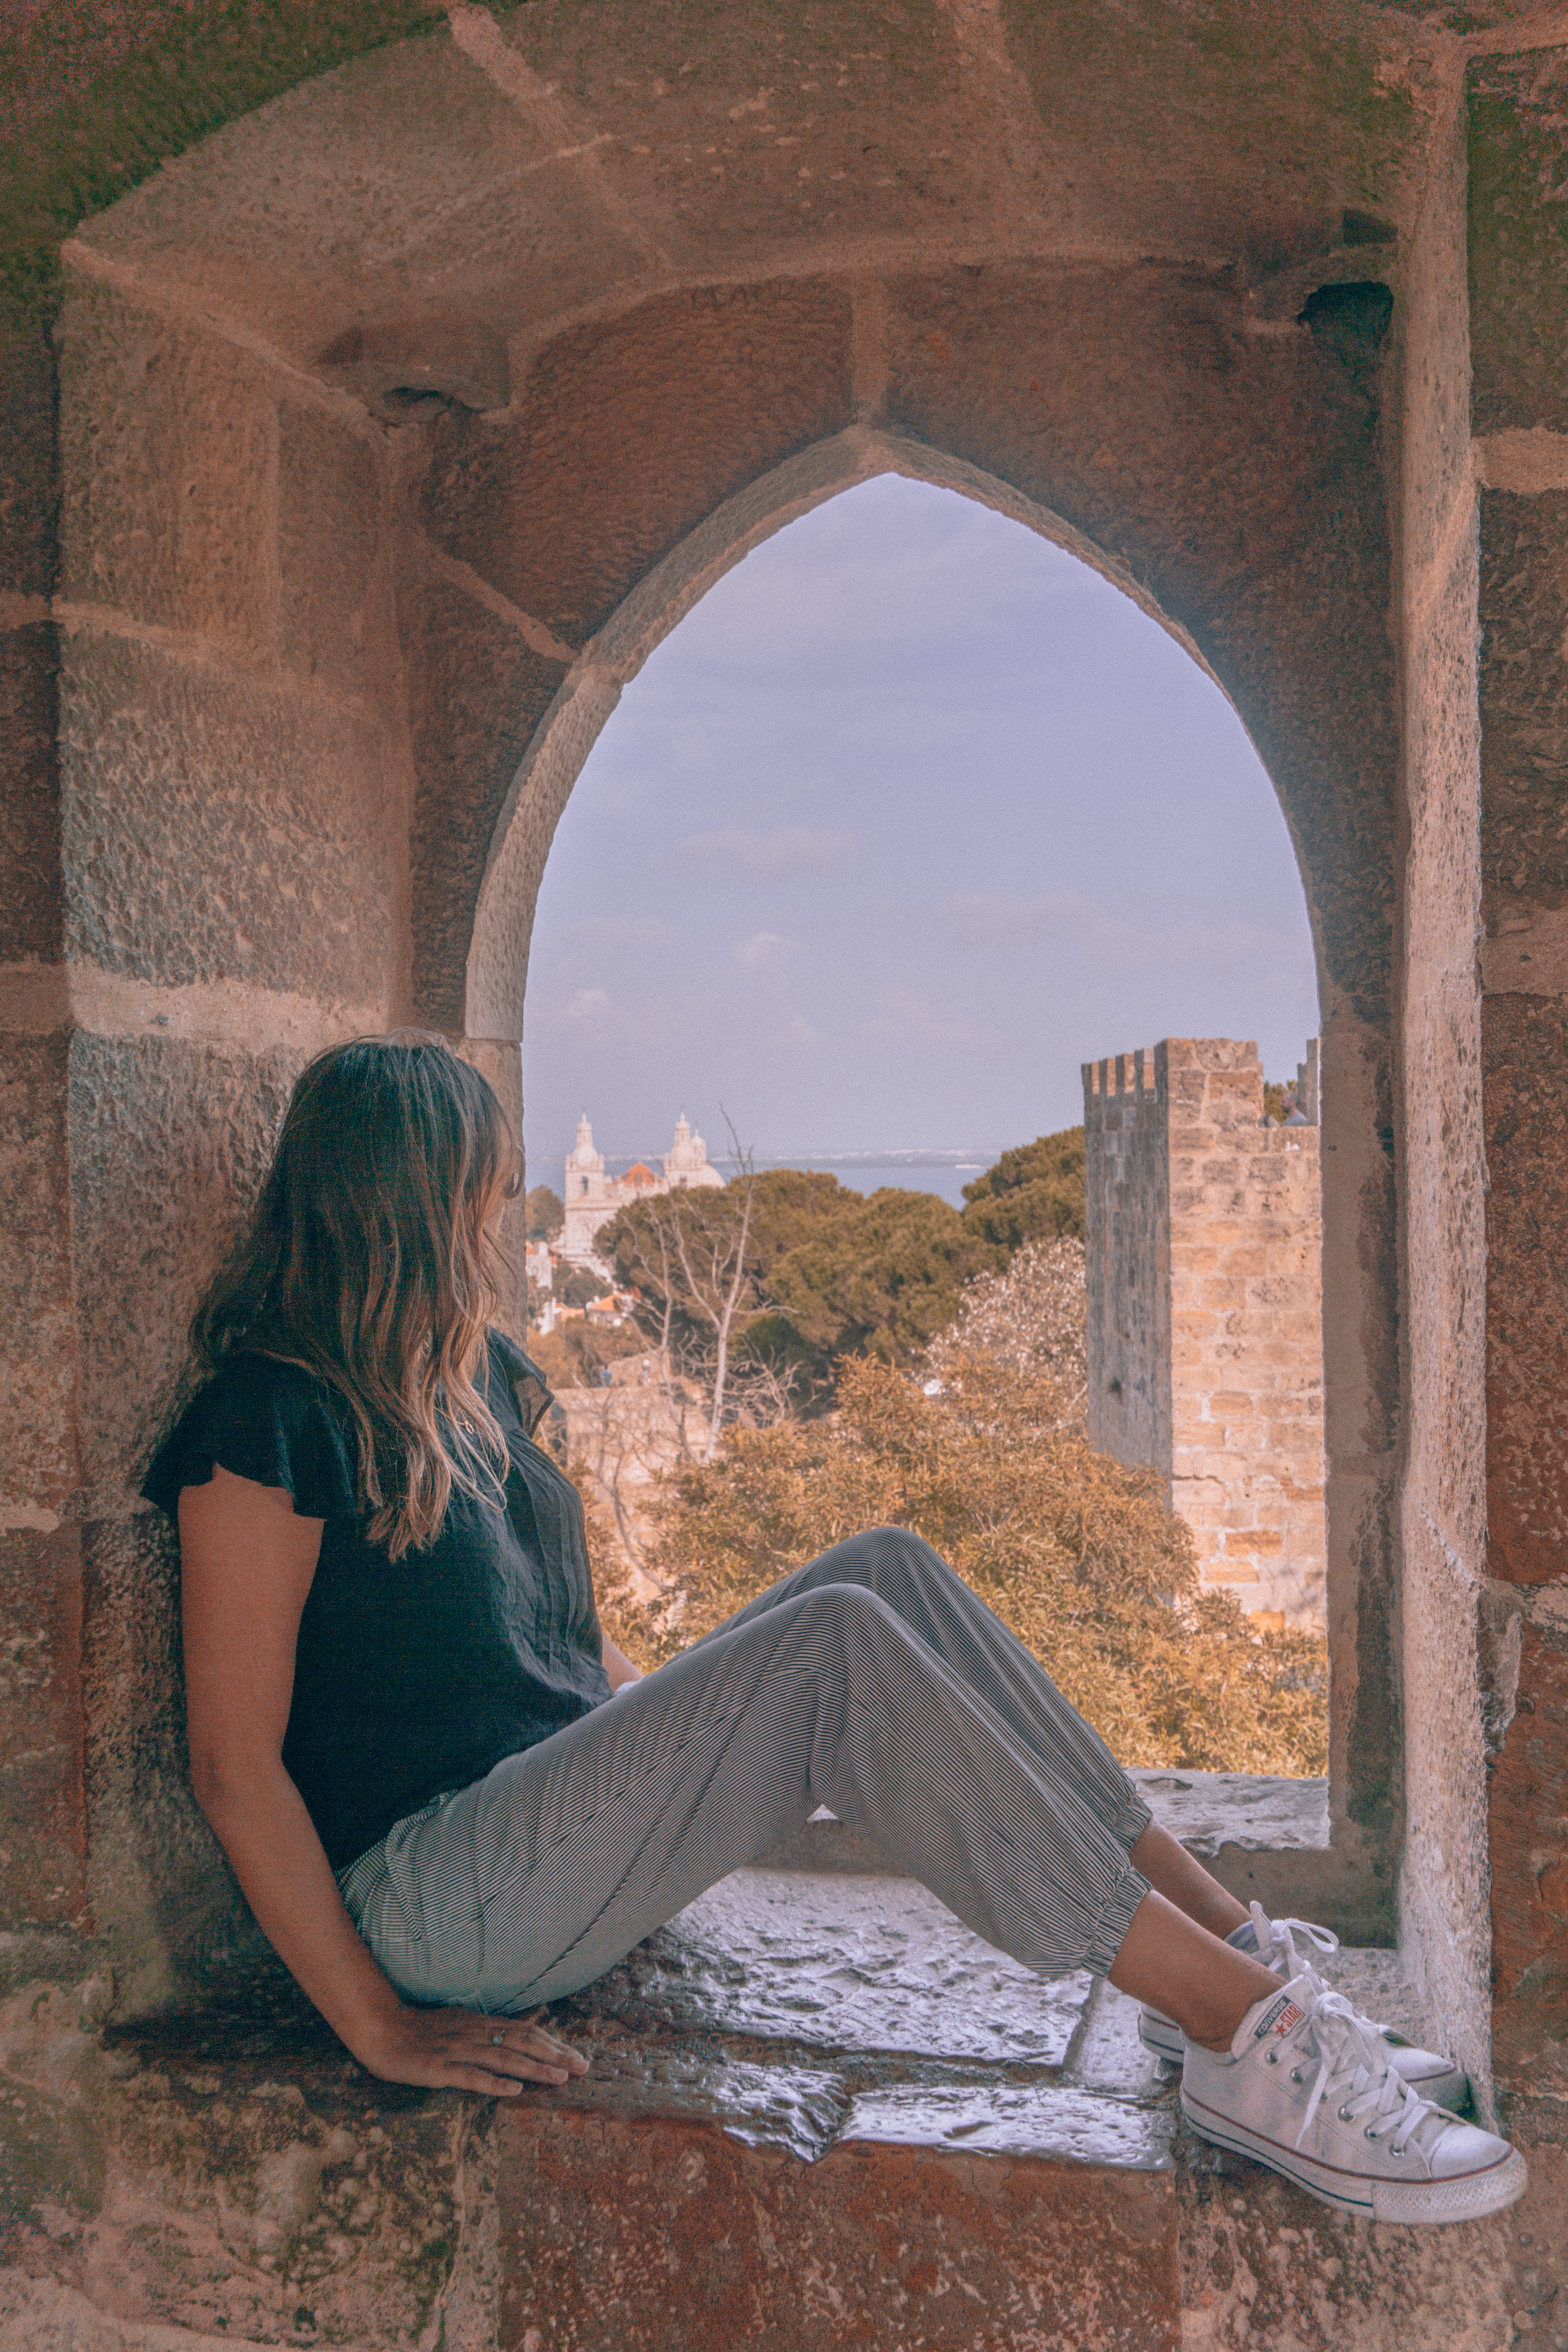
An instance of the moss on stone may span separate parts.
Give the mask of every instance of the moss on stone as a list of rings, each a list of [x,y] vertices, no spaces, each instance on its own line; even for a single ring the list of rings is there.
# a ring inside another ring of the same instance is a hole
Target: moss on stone
[[[33,124],[18,142],[0,203],[0,273],[25,285],[47,278],[53,249],[83,218],[108,206],[169,159],[237,118],[371,49],[440,28],[445,16],[417,0],[213,0],[171,24]],[[62,34],[51,11],[17,44],[16,70],[26,80],[30,48],[40,61],[47,46],[50,79],[68,80],[71,61],[58,54]]]
[[[1473,425],[1478,434],[1507,427],[1568,429],[1568,188],[1558,110],[1568,100],[1568,50],[1550,59],[1531,57],[1528,81],[1518,59],[1488,60],[1472,77],[1468,112],[1468,246],[1473,373]]]
[[[1142,141],[1152,156],[1170,143],[1173,127],[1222,129],[1233,155],[1267,152],[1277,166],[1280,196],[1287,205],[1316,194],[1328,205],[1392,203],[1420,127],[1409,90],[1379,78],[1373,50],[1319,31],[1296,10],[1268,16],[1247,5],[1176,9],[1166,0],[1137,0],[1120,12],[1042,13],[1031,0],[1005,0],[1009,46],[1032,83],[1064,112],[1080,105],[1104,124],[1108,137]]]

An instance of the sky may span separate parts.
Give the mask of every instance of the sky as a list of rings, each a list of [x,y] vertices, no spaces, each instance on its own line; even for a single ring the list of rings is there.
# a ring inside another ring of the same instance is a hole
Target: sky
[[[1304,894],[1276,794],[1232,708],[1187,655],[1120,592],[1059,548],[956,493],[889,476],[845,492],[761,545],[709,592],[631,682],[588,760],[558,830],[541,890],[529,971],[523,1054],[529,1180],[555,1181],[583,1108],[611,1160],[664,1150],[683,1107],[717,1152],[726,1121],[759,1157],[934,1148],[999,1150],[1081,1120],[1081,1063],[1174,1035],[1257,1037],[1270,1076],[1292,1076],[1319,1015]]]

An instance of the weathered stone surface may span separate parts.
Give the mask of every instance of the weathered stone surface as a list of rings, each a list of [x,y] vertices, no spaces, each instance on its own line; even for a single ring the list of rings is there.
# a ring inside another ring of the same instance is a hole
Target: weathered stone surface
[[[14,186],[5,237],[11,256],[36,274],[65,227],[111,203],[169,157],[207,136],[215,125],[267,104],[298,82],[404,35],[430,29],[429,12],[416,0],[337,0],[326,11],[274,1],[254,22],[250,40],[237,44],[223,16],[193,16],[178,0],[107,0],[100,6],[76,0],[47,0],[44,7],[12,18],[4,96],[5,132],[14,142]]]
[[[0,1388],[0,1495],[26,1524],[47,1524],[75,1487],[78,1479],[77,1360],[69,1204],[67,1036],[58,1034],[5,1037],[0,1049],[0,1214],[5,1238],[0,1252],[0,1327],[4,1331],[5,1379]]]
[[[0,904],[0,957],[52,961],[58,956],[61,933],[61,878],[58,745],[58,648],[53,624],[43,621],[0,635],[0,868],[7,878]]]
[[[1241,1774],[1135,1769],[1130,1775],[1163,1828],[1207,1863],[1226,1850],[1289,1853],[1321,1851],[1330,1840],[1329,1786],[1327,1779],[1290,1779]]]
[[[476,2248],[457,2249],[486,2161],[471,2101],[373,2083],[325,2032],[295,2012],[286,2026],[252,2013],[168,2027],[155,2042],[102,2036],[110,1985],[100,1977],[50,1992],[36,1987],[0,2009],[0,2200],[15,2324],[0,2301],[0,2343],[38,2352],[52,2309],[96,2327],[113,2352],[141,2352],[141,2327],[162,2352],[170,2328],[193,2329],[205,2340],[405,2346],[449,2312],[451,2352],[480,2352],[494,2340],[484,2283],[471,2304]],[[17,2295],[16,2272],[64,2290],[61,2297]],[[23,2332],[34,2306],[40,2332]]]
[[[1036,182],[1043,203],[1071,222],[1087,204],[1134,251],[1169,251],[1173,230],[1194,244],[1245,252],[1254,276],[1338,236],[1342,205],[1390,211],[1401,202],[1405,155],[1420,118],[1402,78],[1386,71],[1366,17],[1342,20],[1340,41],[1324,45],[1310,11],[1285,11],[1266,25],[1249,18],[1249,39],[1238,48],[1215,15],[1188,16],[1139,0],[1127,16],[1091,16],[1063,43],[1056,22],[1025,0],[1003,0],[1008,55],[1029,91],[1037,115]]]
[[[1537,49],[1476,59],[1468,76],[1470,314],[1473,359],[1472,414],[1478,433],[1506,427],[1568,427],[1568,229],[1562,203],[1563,134],[1568,119],[1568,48]]]
[[[984,2158],[868,2143],[846,2144],[817,2167],[676,2123],[620,2125],[558,2112],[543,2131],[500,2125],[502,2257],[501,2344],[509,2352],[696,2351],[740,2342],[779,2352],[833,2343],[1037,2348],[1037,2352],[1151,2352],[1176,2343],[1174,2205],[1163,2176],[994,2156]]]
[[[231,979],[311,996],[353,1014],[381,1003],[387,985],[394,868],[383,729],[371,718],[325,701],[294,697],[282,687],[119,638],[79,630],[68,636],[63,655],[62,712],[68,951],[113,971],[169,984]]]
[[[21,1528],[0,1532],[0,1916],[7,1923],[79,1923],[84,1906],[87,1828],[84,1788],[81,1670],[82,1584],[79,1530],[68,1524],[47,1534]]]
[[[1568,1005],[1552,998],[1502,995],[1486,998],[1482,1016],[1487,1150],[1490,1185],[1487,1206],[1488,1563],[1492,1576],[1526,1584],[1555,1579],[1568,1570],[1568,1283],[1558,1241],[1568,1203],[1568,1111],[1558,1076],[1568,1054]]]
[[[1514,2342],[1506,2285],[1513,2215],[1449,2229],[1359,2224],[1240,2158],[1188,2143],[1181,2173],[1179,2234],[1184,2352],[1392,2352],[1402,2344],[1426,2352],[1490,2352]]]
[[[51,289],[45,284],[17,277],[0,294],[0,586],[16,594],[48,595],[55,586],[58,457],[56,438],[56,355],[50,333]]]
[[[432,537],[570,643],[579,645],[602,625],[642,573],[716,504],[810,441],[836,432],[849,421],[850,305],[843,286],[805,281],[698,289],[647,301],[626,319],[576,329],[548,344],[533,362],[510,430],[454,417],[438,431],[422,511]]]
[[[1506,2260],[1503,2294],[1513,2332],[1513,2352],[1562,2352],[1558,2339],[1568,2334],[1568,2152],[1561,2147],[1530,2147],[1531,2182],[1525,2199],[1507,2215],[1507,2252],[1496,2248],[1501,2268]]]
[[[863,2141],[989,2157],[1036,2157],[1135,2170],[1161,2169],[1170,2164],[1173,2121],[1165,2108],[1072,2089],[1016,2084],[905,2084],[863,2091],[854,2100],[838,2137],[843,2144]]]
[[[1216,2165],[1178,2126],[1173,2078],[1138,2042],[1135,2004],[1101,1982],[1084,2001],[1063,2065],[1044,2063],[1017,1995],[1007,1996],[1015,2030],[975,2056],[962,2018],[949,2055],[909,2055],[899,1984],[878,2014],[877,1976],[855,1994],[868,2041],[789,2038],[804,1960],[828,1948],[851,1962],[910,1922],[928,1957],[947,1956],[953,2009],[970,2011],[989,1954],[951,1924],[900,1907],[899,1882],[746,1871],[723,1885],[729,1948],[717,1949],[712,1901],[692,1906],[639,1954],[651,1999],[638,2009],[605,1983],[556,2008],[555,2023],[591,2057],[589,2074],[500,2105],[371,2083],[270,1969],[237,1955],[209,2013],[104,2031],[110,1977],[28,1989],[0,2010],[0,2196],[10,2272],[0,2302],[0,2347],[37,2352],[68,2320],[108,2352],[148,2352],[133,2331],[150,2323],[290,2344],[343,2340],[372,2352],[424,2336],[458,2352],[489,2352],[500,2343],[620,2347],[837,2342],[1079,2352],[1085,2347],[1237,2342],[1250,2263],[1268,2283],[1268,2347],[1313,2352],[1352,2326],[1371,2279],[1376,2309],[1406,2292],[1405,2343],[1438,2349],[1423,2331],[1454,2290],[1436,2232],[1378,2231],[1370,2270],[1361,2232],[1246,2165]],[[1349,1953],[1329,1963],[1332,1979],[1424,2040],[1423,2016],[1388,1954]],[[1467,2322],[1498,2286],[1494,2276],[1455,2305]],[[1494,2352],[1489,2338],[1460,2333],[1465,2352]]]
[[[888,1876],[817,1878],[786,1871],[750,1870],[733,1874],[684,1910],[677,1921],[580,1997],[592,2013],[696,2030],[768,2038],[837,2051],[1057,2066],[1063,2061],[1091,1988],[1086,1972],[1044,1980],[979,1940],[918,1882]]]
[[[563,666],[540,655],[511,625],[444,578],[426,570],[406,583],[399,603],[410,675],[410,722],[416,779],[411,845],[413,996],[421,1021],[461,1033],[464,1025],[467,955],[474,909],[498,816],[526,746],[564,674]]]
[[[366,432],[299,403],[284,402],[279,415],[278,551],[280,656],[286,667],[340,693],[358,695],[365,686],[366,610],[383,522],[384,459]]]
[[[308,367],[351,325],[478,316],[507,336],[605,298],[646,258],[646,239],[602,190],[595,149],[586,152],[543,90],[515,100],[459,49],[436,11],[408,6],[334,9],[346,46],[373,51],[310,77],[278,104],[234,121],[188,158],[171,162],[85,233],[94,247],[132,266],[176,244],[186,253],[189,283],[227,302],[241,278],[248,308],[267,320],[268,339]],[[346,20],[359,15],[359,41]]]
[[[84,605],[107,606],[201,637],[264,642],[274,629],[268,494],[275,420],[261,366],[235,345],[198,337],[89,281],[68,300],[60,320],[62,460],[61,589]]]
[[[186,1337],[191,1316],[258,1188],[301,1056],[279,1052],[258,1055],[155,1039],[106,1039],[78,1034],[70,1051],[72,1181],[81,1349],[80,1437],[85,1483],[118,1510],[136,1486],[188,1376]]]
[[[1568,902],[1568,840],[1561,818],[1568,787],[1568,666],[1562,650],[1568,622],[1568,492],[1557,490],[1526,498],[1498,491],[1482,494],[1479,607],[1483,632],[1481,651],[1483,875],[1488,930],[1494,932],[1536,908],[1559,908]],[[1531,986],[1528,945],[1514,984]]]
[[[1493,2038],[1500,2110],[1507,2125],[1530,2140],[1568,2149],[1568,1610],[1564,1607],[1556,1626],[1525,1622],[1521,1628],[1511,1715],[1490,1780],[1489,1833],[1495,2006]]]
[[[837,2142],[849,2115],[859,2064],[795,2045],[785,2047],[679,2030],[682,2021],[619,2021],[596,2013],[591,2001],[579,2000],[556,2021],[591,2063],[591,2073],[550,2094],[525,2092],[521,2098],[543,2129],[561,2106],[618,2120],[646,2117],[685,2119],[721,2130],[744,2144],[786,2151],[804,2162],[815,2162]]]
[[[1404,577],[1403,719],[1409,837],[1402,997],[1408,1449],[1401,1516],[1406,1829],[1400,1887],[1401,1927],[1455,2052],[1486,2102],[1489,2072],[1490,1926],[1484,1886],[1472,1863],[1486,1839],[1486,1747],[1473,1599],[1485,1554],[1485,1160],[1480,1120],[1480,1001],[1475,947],[1480,914],[1479,729],[1477,703],[1477,551],[1468,408],[1464,124],[1456,104],[1401,275],[1406,350],[1400,500]]]
[[[506,11],[507,37],[536,74],[559,87],[579,136],[597,134],[606,142],[605,172],[619,195],[676,256],[694,258],[715,241],[769,263],[788,246],[844,233],[886,237],[931,233],[953,240],[992,226],[1005,185],[985,131],[994,94],[975,87],[973,51],[955,21],[931,0],[870,12],[844,0],[804,13],[778,7],[709,19],[662,21],[627,0],[598,8],[592,17],[558,3]],[[933,116],[942,122],[940,146],[929,135]]]

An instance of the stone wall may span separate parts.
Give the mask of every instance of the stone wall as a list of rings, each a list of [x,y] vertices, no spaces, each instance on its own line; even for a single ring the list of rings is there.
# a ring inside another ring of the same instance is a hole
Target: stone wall
[[[1568,1045],[1568,837],[1563,824],[1568,734],[1568,236],[1562,196],[1563,124],[1568,109],[1568,19],[1553,11],[1549,47],[1471,61],[1464,93],[1468,144],[1468,245],[1474,504],[1455,515],[1460,536],[1476,531],[1479,637],[1479,1071],[1483,1187],[1476,1186],[1470,1153],[1448,1153],[1444,1190],[1485,1252],[1485,1385],[1468,1382],[1464,1411],[1485,1424],[1484,1496],[1465,1506],[1471,1525],[1484,1514],[1484,1577],[1472,1582],[1476,1552],[1464,1562],[1478,1625],[1476,1675],[1489,1769],[1485,1780],[1494,2061],[1503,2112],[1528,2134],[1568,2147],[1568,1272],[1558,1240],[1568,1220],[1568,1116],[1560,1076]],[[1466,1471],[1483,1466],[1467,1444]]]
[[[1560,5],[1112,7],[1097,0],[654,11],[601,0],[435,13],[400,0],[256,0],[240,41],[223,0],[42,0],[7,20],[0,257],[0,782],[8,888],[0,900],[0,1279],[5,1300],[0,1879],[15,1971],[116,1970],[121,2012],[199,1991],[243,1931],[230,1883],[182,1791],[172,1547],[131,1500],[141,1463],[180,1392],[184,1318],[248,1201],[299,1058],[345,1028],[416,1016],[456,1037],[516,1102],[530,927],[554,823],[624,683],[712,580],[792,515],[891,467],[980,497],[1074,550],[1162,621],[1227,691],[1275,782],[1297,848],[1320,961],[1332,1855],[1304,1858],[1299,1902],[1388,1934],[1395,1917],[1459,2053],[1542,2145],[1563,2139],[1568,1955],[1562,1109],[1568,896],[1563,845],[1568,329],[1561,155],[1568,15]],[[354,331],[408,354],[409,404],[358,402],[327,360]],[[441,378],[466,335],[500,362]]]
[[[1263,1126],[1263,1074],[1255,1045],[1228,1040],[1177,1040],[1084,1066],[1090,1436],[1120,1460],[1158,1469],[1173,1506],[1193,1528],[1203,1580],[1232,1590],[1242,1607],[1321,1627],[1326,1612],[1322,1392],[1321,1220],[1318,1126]]]

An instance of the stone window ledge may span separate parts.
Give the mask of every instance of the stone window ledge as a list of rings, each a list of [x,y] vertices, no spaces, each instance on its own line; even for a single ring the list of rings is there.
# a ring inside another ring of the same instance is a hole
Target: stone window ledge
[[[395,2087],[369,2078],[288,1989],[257,1980],[242,2005],[102,2030],[108,1984],[30,1988],[0,2007],[0,2156],[8,2154],[0,2343],[108,2352],[215,2352],[217,2343],[350,2343],[362,2352],[437,2343],[452,2352],[806,2352],[832,2341],[913,2351],[1173,2352],[1177,2344],[1252,2345],[1258,2279],[1279,2304],[1279,2328],[1256,2343],[1324,2352],[1371,2303],[1446,2326],[1461,2305],[1489,2326],[1505,2279],[1506,2224],[1463,2232],[1360,2232],[1268,2174],[1205,2148],[1182,2129],[1173,2079],[1138,2042],[1135,2004],[1083,1973],[1039,1980],[968,1933],[927,1892],[827,1820],[812,1823],[786,1853],[729,1877],[553,2015],[593,2057],[588,2077],[501,2103]],[[1321,1787],[1153,1773],[1142,1777],[1163,1817],[1199,1845],[1326,1835]],[[1426,2039],[1392,1953],[1342,1953],[1330,1970],[1375,2013]]]
[[[1137,2039],[1135,2005],[1084,1971],[1043,1980],[972,1935],[923,1887],[844,1824],[823,1813],[757,1866],[733,1874],[560,2011],[564,2027],[594,2052],[593,2072],[552,2100],[584,2111],[676,2117],[715,2124],[736,2139],[816,2161],[833,2147],[859,2140],[1148,2169],[1169,2167],[1175,2123],[1173,2072],[1152,2058]],[[1211,1773],[1136,1772],[1159,1821],[1198,1853],[1319,1852],[1329,1844],[1327,1782]],[[1362,1949],[1335,1956],[1334,1979],[1389,2021],[1419,2039],[1423,2021],[1393,1953]]]

